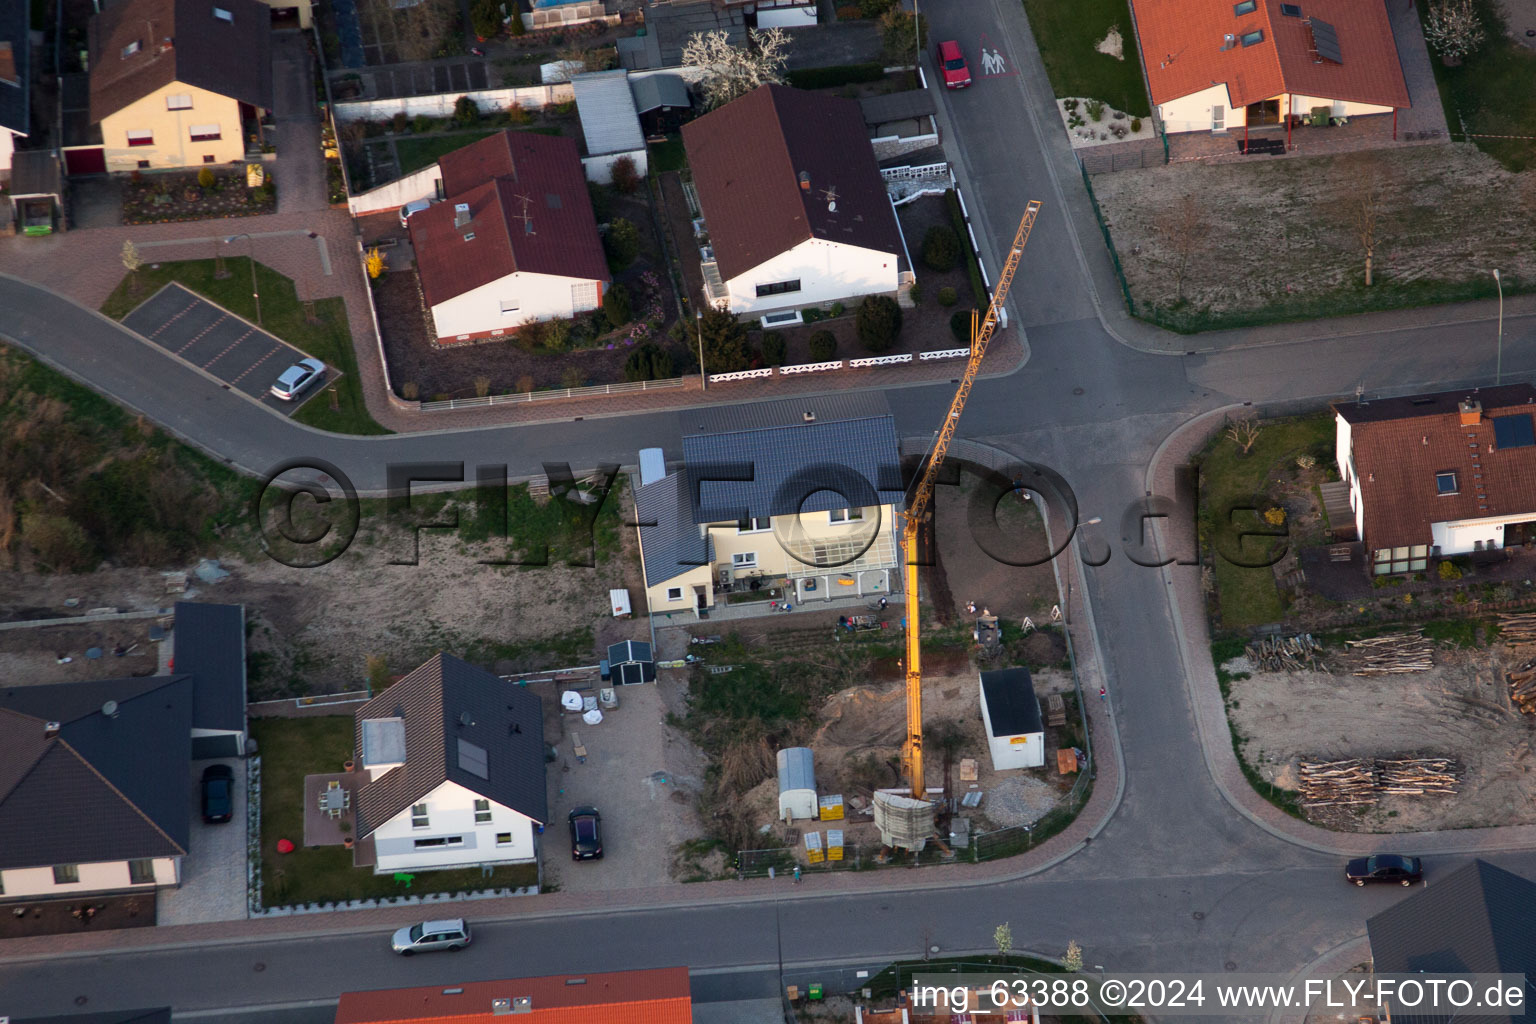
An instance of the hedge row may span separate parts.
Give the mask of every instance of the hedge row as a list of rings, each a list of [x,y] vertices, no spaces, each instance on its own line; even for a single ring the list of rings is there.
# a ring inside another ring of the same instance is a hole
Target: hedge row
[[[965,254],[969,272],[973,304],[984,312],[988,301],[988,294],[980,272],[977,255],[970,243],[970,238],[965,219],[956,191],[950,188],[945,195],[954,228],[961,240],[961,247]]]
[[[850,84],[877,81],[884,77],[884,68],[879,62],[873,62],[846,66],[834,66],[790,71],[787,76],[788,84],[794,88],[807,90],[840,86]]]

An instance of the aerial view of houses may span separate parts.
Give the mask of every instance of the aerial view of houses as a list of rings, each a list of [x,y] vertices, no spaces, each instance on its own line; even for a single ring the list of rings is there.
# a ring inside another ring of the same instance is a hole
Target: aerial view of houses
[[[1536,12],[1523,0],[1030,0],[989,6],[905,0],[0,0],[0,1024],[499,1024],[1014,1024],[1018,1022],[1519,1020],[1536,992]]]

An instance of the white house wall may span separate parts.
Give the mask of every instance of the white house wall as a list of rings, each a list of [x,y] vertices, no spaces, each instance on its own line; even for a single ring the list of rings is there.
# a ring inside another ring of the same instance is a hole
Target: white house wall
[[[994,736],[984,688],[979,686],[980,698],[980,713],[987,736],[994,771],[1040,767],[1044,764],[1043,731],[1015,736]]]
[[[1484,549],[1502,549],[1504,545],[1504,527],[1509,524],[1529,522],[1536,520],[1536,511],[1533,512],[1481,519],[1440,522],[1432,524],[1430,544],[1438,545],[1443,556],[1462,554],[1477,550],[1477,542],[1481,541]]]
[[[60,897],[93,893],[135,890],[150,892],[158,887],[176,885],[179,881],[179,858],[157,858],[153,860],[154,882],[132,883],[128,860],[77,864],[79,882],[63,884],[54,883],[53,867],[8,869],[0,873],[0,885],[4,885],[0,898],[7,900],[16,897]]]
[[[1326,106],[1330,108],[1330,116],[1362,116],[1371,114],[1388,113],[1392,111],[1393,107],[1293,94],[1290,98],[1290,112],[1297,115],[1309,114],[1314,107]]]
[[[898,255],[818,239],[809,239],[726,282],[731,311],[759,315],[771,311],[806,307],[873,294],[894,294],[898,287]],[[756,287],[791,280],[800,280],[801,290],[758,297]]]
[[[1342,480],[1348,484],[1350,506],[1354,513],[1357,538],[1364,538],[1364,518],[1363,495],[1357,469],[1354,463],[1352,447],[1352,427],[1343,417],[1336,414],[1336,461]]]
[[[534,823],[530,817],[491,801],[491,822],[478,825],[474,819],[474,800],[481,798],[476,794],[452,781],[443,783],[418,801],[427,804],[429,827],[415,829],[411,823],[412,815],[410,806],[372,833],[376,858],[375,875],[417,869],[437,869],[487,864],[494,865],[532,862],[535,858]],[[415,846],[417,839],[460,836],[462,842],[456,845],[422,848]],[[511,833],[510,845],[497,846],[497,833]]]
[[[1226,85],[1222,84],[1158,105],[1159,116],[1167,132],[1212,131],[1212,108],[1218,104],[1225,108],[1224,124],[1227,130],[1246,125],[1246,110],[1242,108],[1233,111]]]
[[[581,311],[573,308],[572,285],[597,283],[599,303],[604,290],[601,284],[583,279],[533,273],[517,272],[433,306],[432,313],[438,337],[451,339],[458,335],[470,335],[502,329],[511,330],[531,318],[541,320],[568,318]],[[502,313],[503,300],[517,302],[516,312]]]
[[[429,166],[404,177],[348,199],[349,212],[354,216],[387,210],[395,210],[415,200],[440,198],[441,192],[441,173],[439,165],[435,162]]]
[[[648,175],[647,149],[642,148],[634,151],[619,152],[597,156],[583,157],[582,162],[587,180],[597,184],[606,185],[612,183],[612,167],[615,161],[626,156],[633,160],[637,172],[642,178]]]
[[[15,146],[14,139],[14,133],[8,129],[0,128],[0,175],[9,178]]]

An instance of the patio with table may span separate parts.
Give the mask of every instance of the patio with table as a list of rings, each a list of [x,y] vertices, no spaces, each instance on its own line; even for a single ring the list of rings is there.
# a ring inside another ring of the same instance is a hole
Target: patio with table
[[[304,780],[304,846],[332,846],[345,845],[353,836],[354,819],[352,809],[352,792],[358,777],[353,773],[306,776]]]

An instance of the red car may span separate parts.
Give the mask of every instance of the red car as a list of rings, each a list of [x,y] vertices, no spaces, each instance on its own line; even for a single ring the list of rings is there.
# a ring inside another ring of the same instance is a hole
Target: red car
[[[937,60],[946,88],[955,89],[971,86],[972,81],[967,65],[957,41],[946,41],[938,44],[937,51]]]

